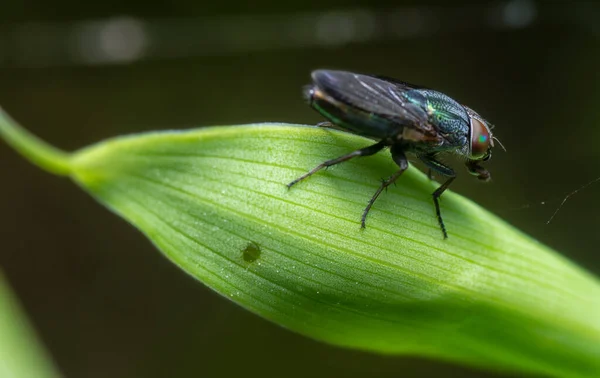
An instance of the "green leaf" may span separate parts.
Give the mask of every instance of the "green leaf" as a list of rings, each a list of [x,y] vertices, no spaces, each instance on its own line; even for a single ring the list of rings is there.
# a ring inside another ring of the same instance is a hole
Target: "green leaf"
[[[25,316],[18,301],[12,292],[2,273],[0,271],[0,377],[21,378],[35,377],[40,378],[58,378],[60,375],[43,348],[38,341],[34,331]]]
[[[365,159],[357,159],[321,172],[289,190],[284,185],[323,161],[368,145],[368,139],[320,128],[275,124],[263,124],[144,134],[118,138],[84,149],[69,157],[67,173],[85,190],[140,230],[175,264],[225,297],[278,324],[305,335],[332,344],[390,354],[413,354],[482,367],[559,376],[592,377],[600,373],[600,281],[564,258],[463,197],[449,192],[443,195],[442,208],[450,239],[444,240],[434,215],[431,194],[437,185],[415,169],[409,169],[394,187],[378,199],[367,220],[367,229],[360,229],[360,214],[382,178],[396,171],[387,151]],[[0,134],[27,133],[6,120],[0,123]],[[10,141],[31,158],[37,148]]]

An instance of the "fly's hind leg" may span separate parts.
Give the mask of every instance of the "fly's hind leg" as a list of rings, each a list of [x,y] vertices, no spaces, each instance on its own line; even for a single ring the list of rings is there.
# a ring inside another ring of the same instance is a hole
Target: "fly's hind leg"
[[[320,164],[305,174],[294,180],[287,185],[288,188],[309,177],[324,168],[338,164],[349,160],[355,157],[364,156],[369,156],[374,154],[378,152],[383,149],[386,145],[382,140],[380,142],[362,149],[357,150],[345,155],[338,158],[326,161]]]
[[[433,176],[433,172],[431,168],[428,168],[427,177],[428,175],[429,180],[434,181],[435,177]]]
[[[408,167],[408,162],[401,146],[397,145],[392,147],[391,151],[393,160],[401,168],[387,179],[382,181],[380,186],[370,200],[366,208],[364,209],[361,220],[361,227],[364,228],[366,227],[366,218],[375,201],[382,192],[385,189],[395,182],[404,172]]]
[[[316,125],[317,127],[330,129],[342,131],[346,131],[347,132],[348,130],[333,123],[329,121],[323,121],[325,122],[321,122]]]

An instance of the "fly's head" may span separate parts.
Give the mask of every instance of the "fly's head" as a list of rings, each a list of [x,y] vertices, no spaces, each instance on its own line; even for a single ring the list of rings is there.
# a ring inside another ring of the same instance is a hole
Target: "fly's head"
[[[491,151],[494,146],[494,139],[491,130],[492,126],[477,113],[471,109],[465,106],[467,112],[469,117],[469,133],[470,131],[468,148],[466,152],[467,159],[466,166],[469,172],[480,180],[487,181],[491,178],[490,173],[479,163],[489,160],[491,157]]]

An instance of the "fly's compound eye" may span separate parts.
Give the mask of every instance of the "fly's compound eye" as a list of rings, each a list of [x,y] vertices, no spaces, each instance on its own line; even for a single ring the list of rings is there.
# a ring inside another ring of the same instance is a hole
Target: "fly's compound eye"
[[[489,152],[491,141],[491,137],[490,132],[486,125],[481,121],[471,116],[471,132],[470,159],[475,160],[479,160],[489,158]]]

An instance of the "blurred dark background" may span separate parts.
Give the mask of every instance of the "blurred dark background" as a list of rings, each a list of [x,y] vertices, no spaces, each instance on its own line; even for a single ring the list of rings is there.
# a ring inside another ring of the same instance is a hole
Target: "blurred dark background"
[[[600,5],[593,2],[541,2],[522,0],[479,2],[460,2],[333,0],[287,2],[267,0],[216,2],[184,0],[143,2],[108,0],[92,2],[3,0],[0,16],[0,105],[34,133],[68,151],[115,135],[151,130],[272,121],[315,123],[321,120],[301,99],[300,90],[314,68],[334,68],[387,75],[438,89],[471,106],[496,125],[494,132],[507,148],[506,154],[497,147],[488,165],[494,182],[482,185],[459,167],[460,178],[452,187],[596,274],[600,274],[599,234],[600,183],[588,187],[571,197],[550,224],[546,223],[564,196],[600,176],[600,74]],[[415,377],[424,375],[490,377],[495,375],[416,358],[386,357],[335,348],[298,336],[247,312],[185,275],[160,255],[142,235],[94,201],[71,182],[43,173],[0,143],[0,264],[45,344],[66,377],[260,376],[265,377]]]

